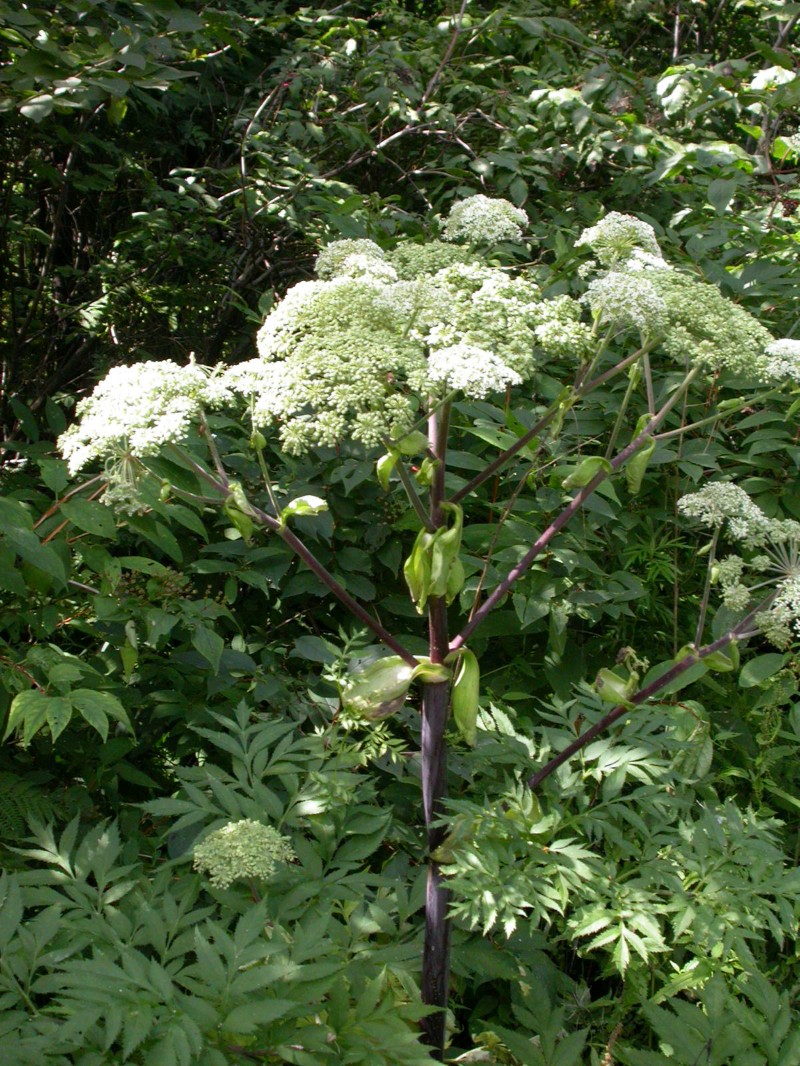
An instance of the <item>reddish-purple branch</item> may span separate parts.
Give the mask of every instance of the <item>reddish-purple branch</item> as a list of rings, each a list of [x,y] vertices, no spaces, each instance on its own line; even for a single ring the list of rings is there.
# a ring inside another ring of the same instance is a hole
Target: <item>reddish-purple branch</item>
[[[483,469],[449,498],[449,502],[458,503],[497,472],[526,446],[544,429],[550,424],[559,412],[559,403],[554,403],[551,407],[534,426],[523,434],[517,441],[502,452]],[[573,404],[612,377],[626,368],[642,355],[646,349],[640,349],[588,383],[577,387],[573,394]]]
[[[629,701],[616,707],[583,733],[529,778],[527,784],[530,789],[535,789],[558,768],[632,709],[644,703],[657,694],[691,667],[713,653],[722,650],[733,642],[750,633],[756,615],[767,607],[768,600],[750,613],[728,632],[716,640],[689,654],[666,670],[663,674],[633,695]]]
[[[276,533],[353,615],[373,632],[387,648],[393,651],[410,665],[417,666],[417,660],[384,626],[353,598],[306,546],[287,526],[271,515],[257,507],[250,505],[250,515],[266,528]],[[225,499],[229,493],[229,486],[207,471],[187,454],[181,451],[181,458]]]
[[[645,429],[634,438],[610,463],[610,473],[602,470],[586,485],[577,494],[534,543],[522,559],[493,591],[450,644],[451,651],[455,651],[465,643],[474,631],[497,605],[520,577],[524,574],[557,533],[567,524],[582,507],[586,500],[611,474],[622,466],[654,433],[698,371],[694,369],[687,375],[682,388],[676,390],[670,399],[648,423]]]

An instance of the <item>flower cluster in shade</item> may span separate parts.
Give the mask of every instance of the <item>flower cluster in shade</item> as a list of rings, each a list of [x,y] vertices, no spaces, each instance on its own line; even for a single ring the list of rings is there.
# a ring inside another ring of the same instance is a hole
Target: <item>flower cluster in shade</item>
[[[786,648],[800,637],[800,522],[791,519],[771,518],[738,486],[729,482],[716,482],[680,499],[677,506],[681,512],[741,545],[743,555],[731,554],[719,560],[714,567],[714,576],[719,585],[725,606],[742,613],[766,602],[765,608],[756,615],[756,623],[765,636],[779,648]]]
[[[528,222],[525,212],[503,199],[494,199],[478,194],[458,202],[452,208],[441,232],[446,241],[464,241],[474,244],[490,244],[505,241],[519,241]]]
[[[193,864],[195,869],[207,875],[211,884],[216,888],[225,889],[236,881],[254,879],[267,880],[272,876],[279,865],[291,862],[295,856],[289,840],[272,827],[250,819],[244,819],[226,825],[205,837],[193,850]]]
[[[711,371],[726,370],[765,382],[800,376],[797,348],[789,352],[779,346],[797,342],[777,341],[752,315],[723,296],[716,287],[673,269],[663,258],[653,227],[641,220],[613,211],[581,235],[576,245],[590,247],[597,259],[581,271],[584,275],[598,270],[601,274],[589,283],[586,299],[596,320],[618,331],[637,330],[643,342],[656,343],[679,363],[689,362]]]

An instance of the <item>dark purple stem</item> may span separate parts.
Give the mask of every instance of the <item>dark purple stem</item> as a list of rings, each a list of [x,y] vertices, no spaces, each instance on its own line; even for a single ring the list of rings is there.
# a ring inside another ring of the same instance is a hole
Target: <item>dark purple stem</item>
[[[527,571],[540,553],[581,508],[587,499],[611,474],[622,466],[653,434],[683,393],[690,382],[699,372],[695,369],[688,374],[682,387],[676,390],[670,399],[648,423],[645,429],[632,440],[610,463],[611,472],[601,471],[584,487],[577,494],[535,542],[520,562],[511,570],[503,581],[497,586],[450,644],[451,651],[455,651],[466,642],[474,631],[502,599],[523,573]]]
[[[417,666],[417,660],[382,624],[354,599],[292,531],[287,527],[281,528],[279,522],[272,526],[273,518],[258,508],[253,508],[255,514],[262,523],[274,529],[287,545],[291,548],[352,614],[373,632],[385,646],[394,652],[410,665]]]
[[[421,1021],[423,1039],[431,1047],[436,1058],[442,1058],[446,1036],[446,1011],[449,993],[450,947],[450,924],[447,914],[450,895],[437,862],[429,858],[426,892],[425,935],[423,951],[421,988],[422,1003],[438,1009]],[[423,805],[429,855],[436,851],[447,833],[444,826],[435,824],[443,814],[443,804],[447,794],[445,730],[449,704],[449,684],[427,684],[423,686],[421,748]],[[444,476],[450,408],[448,404],[438,415],[432,415],[429,424],[429,438],[431,450],[438,463],[431,488],[430,501],[431,520],[438,526],[444,521],[441,505],[444,491]],[[432,663],[442,663],[449,652],[446,602],[442,597],[432,597],[428,604],[429,653]]]
[[[728,632],[713,642],[689,654],[669,668],[651,683],[635,693],[627,703],[618,705],[529,778],[527,782],[528,787],[534,790],[558,768],[632,709],[646,702],[695,664],[717,651],[722,650],[736,640],[751,633],[754,620],[757,614],[766,608],[768,600],[750,613]]]

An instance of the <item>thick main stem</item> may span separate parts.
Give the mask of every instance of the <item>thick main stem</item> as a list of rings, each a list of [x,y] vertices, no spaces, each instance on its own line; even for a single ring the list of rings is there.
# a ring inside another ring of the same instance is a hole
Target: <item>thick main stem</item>
[[[425,933],[423,953],[421,989],[423,1003],[437,1010],[421,1021],[423,1036],[437,1058],[441,1058],[445,1043],[450,961],[450,923],[447,916],[449,894],[438,863],[429,857],[426,892]],[[445,838],[445,827],[432,824],[441,817],[447,792],[445,731],[449,701],[449,684],[427,684],[423,688],[421,749],[423,805],[428,849],[431,856]],[[430,449],[439,462],[431,488],[431,521],[438,526],[444,521],[441,506],[444,494],[444,474],[449,414],[448,406],[440,414],[431,416],[429,427]],[[429,653],[432,663],[442,663],[449,652],[446,601],[440,597],[432,597],[428,607],[429,635]]]

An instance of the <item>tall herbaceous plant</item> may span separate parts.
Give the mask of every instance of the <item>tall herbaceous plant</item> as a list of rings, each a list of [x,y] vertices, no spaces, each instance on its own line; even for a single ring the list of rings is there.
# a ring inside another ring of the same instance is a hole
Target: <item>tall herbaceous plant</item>
[[[76,420],[59,441],[72,473],[104,463],[108,500],[124,512],[144,508],[148,491],[194,498],[199,506],[223,508],[234,530],[248,545],[263,537],[280,537],[385,649],[385,654],[341,680],[341,728],[383,720],[419,698],[423,817],[427,833],[428,867],[422,996],[434,1010],[423,1022],[426,1041],[438,1050],[444,1046],[449,973],[449,879],[469,892],[471,882],[448,846],[445,731],[451,725],[469,746],[488,725],[480,716],[480,663],[470,643],[492,612],[609,479],[635,498],[660,439],[715,426],[721,417],[732,418],[761,394],[800,381],[800,341],[776,340],[753,317],[691,274],[667,263],[650,224],[611,212],[577,240],[572,261],[581,263],[570,294],[545,294],[525,258],[526,213],[506,201],[477,195],[456,203],[434,240],[402,242],[389,251],[367,239],[334,241],[319,254],[315,278],[291,287],[258,331],[256,358],[234,366],[146,362],[114,368],[78,406]],[[546,765],[531,768],[530,789],[612,723],[692,670],[733,670],[741,643],[759,632],[783,649],[800,631],[800,523],[767,516],[735,483],[715,478],[680,500],[679,511],[700,538],[708,531],[708,577],[693,638],[670,663],[640,679],[641,662],[633,655],[599,672],[595,690],[612,708]],[[317,560],[298,532],[296,518],[311,519],[327,510],[325,490],[290,498],[273,456],[296,457],[347,442],[375,459],[375,475],[384,491],[403,490],[417,522],[401,569],[428,653],[412,654],[404,641]],[[464,548],[471,527],[464,506],[513,469],[517,476],[529,481],[547,469],[553,511],[504,573],[486,569],[476,584],[476,560]],[[497,454],[472,465],[468,481],[448,464],[448,445],[469,448],[470,414],[482,400],[508,405],[512,396],[525,398],[531,418],[492,440]],[[269,834],[267,851],[251,842],[265,828],[239,822],[197,858],[198,867],[229,884],[239,861],[249,866],[291,854],[287,841]],[[256,489],[233,476],[221,458],[212,427],[223,415],[245,425],[264,480]],[[578,424],[583,400],[620,376],[626,383],[624,397],[602,430],[571,446],[565,461],[558,442]],[[715,586],[722,592],[727,624],[706,643],[706,616]],[[488,926],[500,919],[509,930],[524,907],[484,916],[462,898],[455,908]],[[689,396],[714,382],[717,402],[691,423]],[[164,478],[158,456],[197,479],[194,493]]]

